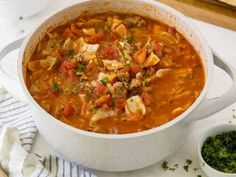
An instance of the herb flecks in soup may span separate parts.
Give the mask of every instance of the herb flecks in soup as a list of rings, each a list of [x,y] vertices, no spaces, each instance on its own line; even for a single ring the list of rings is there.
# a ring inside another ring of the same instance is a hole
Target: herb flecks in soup
[[[201,60],[196,52],[187,40],[179,33],[175,29],[157,21],[141,17],[136,15],[105,13],[104,14],[88,15],[83,15],[67,24],[57,27],[48,33],[38,44],[31,58],[27,64],[27,85],[30,92],[33,97],[47,112],[65,123],[83,130],[102,133],[119,134],[138,132],[153,128],[161,125],[172,120],[189,108],[200,94],[204,85],[204,69]]]

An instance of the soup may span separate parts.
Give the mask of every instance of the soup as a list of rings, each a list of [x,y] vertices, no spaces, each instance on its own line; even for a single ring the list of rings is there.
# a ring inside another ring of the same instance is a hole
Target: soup
[[[76,19],[54,29],[49,31],[37,45],[33,54],[27,64],[27,68],[26,81],[28,89],[32,96],[44,110],[61,121],[74,127],[92,132],[112,134],[121,134],[138,132],[150,129],[166,123],[172,120],[189,108],[200,94],[204,86],[205,79],[204,68],[200,58],[197,53],[188,41],[174,28],[154,20],[132,14],[123,14],[109,12],[105,13],[90,15],[86,14],[80,16]]]

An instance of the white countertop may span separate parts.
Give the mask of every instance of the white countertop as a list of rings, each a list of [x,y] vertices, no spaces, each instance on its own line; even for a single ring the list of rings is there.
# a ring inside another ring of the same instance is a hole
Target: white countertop
[[[198,174],[204,176],[200,169],[194,172],[193,167],[199,168],[196,153],[196,148],[199,136],[200,136],[202,131],[213,124],[218,124],[225,121],[231,121],[236,123],[236,119],[234,119],[232,109],[236,107],[236,103],[222,111],[204,120],[194,122],[190,125],[193,130],[182,149],[170,156],[167,160],[171,165],[178,163],[179,165],[178,169],[174,172],[169,171],[165,172],[161,169],[161,163],[156,164],[147,168],[130,172],[116,173],[94,172],[100,177],[169,177],[173,176],[182,177],[197,177]],[[54,12],[76,1],[74,0],[57,0],[57,2],[50,0],[48,7],[44,9],[41,13],[31,17],[25,18],[21,20],[17,19],[11,19],[11,20],[0,17],[0,49],[2,49],[5,45],[14,40],[25,35],[38,23]],[[220,54],[226,61],[230,63],[236,68],[236,32],[195,20],[191,19],[190,20],[204,35],[212,48]],[[216,68],[214,75],[214,79],[209,93],[207,97],[213,97],[224,94],[231,85],[229,77],[222,71]],[[57,154],[43,138],[39,133],[33,148],[33,151],[43,155],[49,154]],[[7,68],[10,68],[11,75],[16,75],[16,69],[17,51],[9,55],[9,57],[1,63]],[[189,172],[185,172],[183,168],[186,159],[191,159],[193,163],[190,168]]]

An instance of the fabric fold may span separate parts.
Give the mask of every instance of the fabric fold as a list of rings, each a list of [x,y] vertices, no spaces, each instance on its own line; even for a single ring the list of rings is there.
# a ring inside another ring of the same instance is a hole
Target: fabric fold
[[[16,99],[9,94],[5,92],[1,92],[0,95],[0,161],[0,166],[9,177],[96,177],[95,175],[83,168],[71,162],[65,160],[65,159],[54,156],[49,155],[48,157],[44,157],[30,152],[32,146],[37,132],[37,127],[36,127],[31,114],[30,106],[27,104]],[[1,169],[0,172],[1,175]]]

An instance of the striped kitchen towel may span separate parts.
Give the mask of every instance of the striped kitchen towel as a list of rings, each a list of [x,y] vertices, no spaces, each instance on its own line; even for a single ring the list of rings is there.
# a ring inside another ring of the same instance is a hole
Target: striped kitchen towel
[[[0,91],[0,132],[1,130],[0,139],[0,165],[5,172],[9,177],[50,177],[96,177],[92,173],[81,167],[65,160],[61,158],[49,155],[48,157],[43,157],[37,154],[31,153],[30,152],[34,139],[37,133],[37,129],[33,121],[29,106],[27,104],[16,99],[4,91]]]

